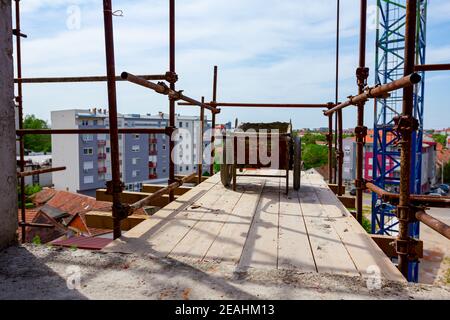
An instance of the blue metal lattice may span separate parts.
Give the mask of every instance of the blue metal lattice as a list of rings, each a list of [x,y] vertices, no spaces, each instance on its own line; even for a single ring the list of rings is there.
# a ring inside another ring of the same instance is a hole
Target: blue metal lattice
[[[394,130],[394,118],[400,114],[402,109],[402,89],[392,93],[389,98],[377,100],[375,106],[373,150],[373,180],[376,185],[391,192],[397,192],[400,180],[400,143],[401,138]],[[376,83],[383,84],[402,78],[404,70],[404,51],[406,7],[406,0],[378,0],[378,21],[376,49]],[[414,88],[414,116],[419,120],[419,129],[412,136],[411,192],[417,194],[421,193],[422,180],[421,176],[423,129],[424,91],[424,80]],[[383,202],[377,195],[372,194],[372,233],[384,235],[395,235],[398,231],[398,221],[395,215],[396,207]],[[417,37],[416,64],[425,64],[426,42],[426,34],[427,0],[418,0],[417,22]],[[409,274],[408,281],[418,282],[418,261],[412,261],[409,265]],[[410,227],[410,236],[419,239],[419,223],[412,223]]]

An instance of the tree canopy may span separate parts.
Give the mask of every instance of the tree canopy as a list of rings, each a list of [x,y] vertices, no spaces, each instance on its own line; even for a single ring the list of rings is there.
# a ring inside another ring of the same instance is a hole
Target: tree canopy
[[[25,135],[24,139],[24,143],[25,149],[35,152],[51,152],[51,135]],[[50,129],[46,121],[41,119],[36,118],[34,115],[26,115],[23,125],[24,129]]]

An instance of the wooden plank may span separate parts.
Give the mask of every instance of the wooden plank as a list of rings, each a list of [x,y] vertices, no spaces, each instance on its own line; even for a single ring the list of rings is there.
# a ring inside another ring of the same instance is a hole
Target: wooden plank
[[[186,207],[176,215],[172,215],[169,221],[160,228],[154,231],[150,230],[151,236],[148,240],[148,243],[152,248],[156,256],[165,257],[169,255],[179,243],[203,217],[212,211],[212,206],[217,205],[221,197],[223,196],[225,188],[220,184],[216,184],[199,199],[194,202],[190,206]]]
[[[250,268],[277,269],[278,237],[278,220],[279,210],[280,188],[280,178],[265,178],[266,182],[258,204],[250,230],[237,268],[244,271]]]
[[[399,281],[404,281],[403,277],[395,266],[369,236],[366,231],[362,228],[338,199],[331,190],[327,190],[325,182],[318,175],[314,176],[310,176],[311,180],[317,186],[316,193],[318,200],[326,212],[333,228],[341,240],[358,271],[363,277],[368,277],[373,275],[373,266],[378,267],[384,279]]]
[[[136,202],[141,200],[150,195],[149,193],[139,192],[132,192],[124,191],[121,195],[121,202],[127,204],[132,204]],[[101,201],[112,202],[112,195],[106,193],[106,189],[96,189],[96,200]],[[166,194],[161,197],[152,201],[149,205],[150,206],[163,207],[167,205],[169,201],[169,196]]]
[[[143,184],[142,188],[142,192],[145,193],[154,193],[159,190],[164,188],[168,185],[164,184],[154,184],[156,185],[148,184]],[[174,192],[175,195],[182,195],[191,190],[193,188],[191,187],[182,186],[175,189]]]
[[[356,199],[355,197],[347,196],[338,196],[339,201],[347,208],[350,209],[354,209],[356,206]]]
[[[317,270],[311,248],[300,204],[297,196],[293,190],[288,197],[283,193],[281,193],[280,198],[279,227],[278,254],[278,269],[285,269],[296,270],[304,272],[316,272]]]
[[[108,212],[90,211],[85,214],[86,223],[89,228],[108,229],[113,230],[113,221],[112,212]],[[130,230],[135,227],[142,222],[150,218],[149,216],[143,215],[132,215],[121,221],[121,230],[126,231]]]
[[[265,179],[256,179],[249,181],[245,187],[245,191],[234,208],[228,220],[213,243],[205,256],[204,261],[208,262],[212,261],[217,262],[228,262],[233,264],[237,264],[241,256],[250,227],[252,223],[253,217],[258,206],[259,199],[265,183]]]
[[[396,237],[392,236],[381,235],[375,234],[371,234],[370,237],[378,246],[385,254],[387,257],[392,258],[397,258],[398,256],[395,247],[394,242],[395,244]],[[417,244],[418,244],[416,248],[415,249],[415,253],[418,257],[419,258],[423,258],[423,241],[418,239]]]
[[[159,211],[149,219],[141,223],[129,231],[120,238],[114,241],[103,250],[107,252],[137,253],[146,254],[151,254],[155,252],[151,246],[150,242],[155,232],[170,222],[171,219],[177,216],[180,212],[194,204],[194,202],[198,201],[212,188],[220,181],[220,175],[215,175],[180,197]]]
[[[206,211],[201,218],[189,231],[186,235],[173,249],[170,253],[168,257],[187,263],[193,263],[201,261],[203,259],[225,223],[231,215],[233,210],[244,192],[243,186],[239,185],[236,191],[231,190],[219,185],[218,191],[221,195],[219,199],[212,199]],[[245,179],[239,179],[240,185],[245,183]],[[211,197],[211,191],[204,197],[207,198]]]
[[[339,236],[332,226],[333,220],[322,206],[315,192],[299,192],[297,193],[303,213],[316,265],[319,273],[341,274],[342,275],[356,276],[360,275]],[[306,180],[311,181],[307,174]]]

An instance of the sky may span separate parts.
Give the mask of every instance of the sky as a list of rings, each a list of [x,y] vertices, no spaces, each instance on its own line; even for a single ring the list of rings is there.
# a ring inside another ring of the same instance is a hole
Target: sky
[[[192,98],[211,100],[213,65],[219,66],[218,101],[226,102],[309,103],[324,103],[335,100],[335,80],[336,0],[290,0],[272,1],[250,0],[178,0],[176,6],[176,70],[180,79],[176,86]],[[22,32],[29,36],[22,41],[23,77],[106,75],[104,44],[102,0],[23,0],[22,5]],[[114,17],[116,68],[117,74],[126,71],[136,74],[160,74],[168,71],[168,0],[113,0],[113,10],[121,10],[123,16]],[[50,120],[50,110],[107,108],[107,92],[105,83],[73,84],[24,84],[24,109],[26,114],[34,114],[43,119]],[[341,0],[340,75],[340,101],[356,93],[355,71],[358,61],[359,17],[359,0]],[[327,120],[318,109],[304,109],[223,109],[217,121],[264,122],[292,120],[295,128],[314,128],[327,126]],[[450,0],[429,0],[427,35],[427,63],[450,63]],[[425,104],[425,128],[439,128],[450,127],[450,107],[446,96],[450,86],[450,72],[427,73]],[[130,83],[119,82],[117,86],[118,110],[122,113],[156,114],[160,111],[168,112],[168,98]],[[371,69],[370,84],[374,84],[376,15],[376,0],[369,0],[368,23],[367,66]],[[353,106],[344,110],[344,127],[355,127],[356,111]],[[199,115],[199,108],[179,106],[176,113],[187,115]],[[368,107],[365,114],[365,125],[373,128],[373,108]]]

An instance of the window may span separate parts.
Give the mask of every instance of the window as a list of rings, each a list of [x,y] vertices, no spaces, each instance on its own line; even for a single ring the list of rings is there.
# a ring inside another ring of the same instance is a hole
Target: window
[[[369,158],[369,165],[372,165],[373,163],[373,158]]]
[[[134,133],[133,138],[136,140],[140,139],[140,135],[139,134],[135,134]]]
[[[110,153],[110,147],[106,147],[106,153]]]
[[[182,128],[183,127],[183,123],[181,122],[179,122],[179,128]]]
[[[140,171],[138,170],[133,170],[132,173],[132,177],[135,178],[140,176]]]
[[[94,177],[92,176],[84,176],[84,180],[83,178],[84,184],[92,184],[94,181]]]
[[[132,160],[132,164],[135,165],[139,164],[139,163],[141,159],[139,158],[133,158]]]
[[[93,125],[98,125],[98,120],[93,120]]]
[[[133,145],[132,148],[132,152],[139,152],[140,150],[140,146],[138,145]]]
[[[166,145],[162,145],[162,150],[166,150]]]
[[[93,155],[93,148],[84,148],[83,150],[83,154],[86,155]]]
[[[368,170],[368,176],[371,177],[372,177],[373,173],[373,171],[372,170]]]
[[[189,171],[189,166],[186,166],[186,171]]]
[[[89,125],[88,120],[82,120],[81,123],[82,126],[88,126]]]
[[[82,140],[86,142],[91,141],[93,141],[93,135],[91,134],[86,134],[82,136]]]
[[[92,161],[87,161],[83,163],[83,169],[86,170],[90,170],[94,168],[94,165]]]
[[[164,173],[166,173],[166,168],[163,168],[162,171]]]
[[[186,122],[186,128],[189,128],[189,124],[190,123]]]
[[[181,172],[183,171],[183,167],[180,166],[179,169],[180,173]]]

